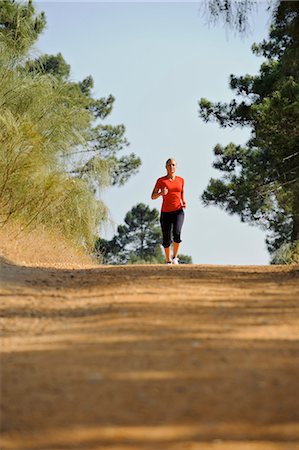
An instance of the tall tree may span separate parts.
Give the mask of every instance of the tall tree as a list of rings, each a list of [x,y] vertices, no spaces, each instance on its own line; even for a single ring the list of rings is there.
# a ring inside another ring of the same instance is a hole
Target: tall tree
[[[140,159],[133,154],[119,157],[117,153],[128,145],[123,124],[115,126],[99,123],[110,114],[114,100],[113,96],[97,99],[92,95],[93,81],[91,76],[78,83],[69,80],[70,68],[61,55],[45,55],[32,62],[29,57],[31,47],[46,24],[45,14],[37,15],[31,1],[25,3],[12,0],[0,0],[0,200],[0,223],[4,224],[11,219],[18,220],[27,225],[41,223],[59,230],[68,237],[92,247],[94,242],[99,222],[107,216],[106,208],[97,195],[101,187],[111,184],[123,184],[140,166]]]
[[[251,138],[245,147],[231,143],[224,147],[218,144],[214,149],[216,159],[213,165],[225,175],[220,179],[211,179],[209,184],[202,197],[205,204],[213,204],[218,205],[230,213],[237,213],[243,221],[259,225],[268,230],[267,245],[271,254],[282,245],[299,240],[299,67],[299,2],[280,2],[268,40],[253,46],[253,52],[258,55],[262,55],[267,59],[261,66],[259,75],[254,76],[248,75],[237,77],[230,75],[230,86],[243,100],[239,102],[234,99],[229,104],[213,103],[205,99],[200,99],[200,116],[206,122],[216,120],[222,127],[247,126],[251,127]]]
[[[104,217],[105,209],[95,197],[87,184],[84,180],[75,179],[67,174],[62,156],[72,148],[85,142],[85,133],[92,120],[91,114],[81,106],[81,96],[70,92],[65,84],[47,75],[31,76],[18,68],[22,67],[22,60],[2,43],[0,34],[0,123],[0,224],[4,225],[11,220],[19,221],[23,227],[41,223],[51,228],[55,228],[71,239],[89,246],[93,246],[93,237],[97,231],[98,219]]]
[[[96,244],[96,251],[102,255],[105,263],[120,264],[131,262],[154,262],[159,263],[163,261],[163,257],[160,245],[161,237],[161,231],[159,221],[159,212],[155,209],[151,209],[143,203],[139,203],[127,213],[124,220],[125,224],[118,226],[117,233],[110,242],[103,239],[99,239]]]

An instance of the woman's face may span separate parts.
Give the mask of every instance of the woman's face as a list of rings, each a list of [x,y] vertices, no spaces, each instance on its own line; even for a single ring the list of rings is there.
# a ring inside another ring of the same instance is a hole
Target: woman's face
[[[173,175],[175,173],[176,169],[176,164],[175,160],[171,159],[171,160],[167,162],[166,168],[168,176],[169,175]]]

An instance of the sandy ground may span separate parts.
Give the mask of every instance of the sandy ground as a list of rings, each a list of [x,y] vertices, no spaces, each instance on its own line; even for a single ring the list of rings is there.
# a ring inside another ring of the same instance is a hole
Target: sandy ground
[[[2,368],[1,400],[2,426],[1,450],[18,449],[150,450],[292,450],[299,449],[299,267],[157,266],[129,266],[68,269],[28,267],[10,264],[2,258],[1,262]]]

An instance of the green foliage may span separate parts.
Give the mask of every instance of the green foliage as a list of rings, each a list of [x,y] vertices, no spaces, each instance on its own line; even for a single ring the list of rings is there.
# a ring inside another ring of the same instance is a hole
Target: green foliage
[[[296,242],[283,244],[279,249],[275,251],[271,260],[271,264],[299,264],[299,241],[294,241]]]
[[[65,236],[80,244],[92,249],[99,223],[107,218],[107,209],[101,201],[97,200],[100,189],[111,184],[123,184],[140,166],[140,159],[133,154],[118,158],[118,152],[128,145],[123,124],[117,126],[98,124],[97,120],[104,120],[111,111],[114,100],[112,96],[95,100],[92,95],[93,81],[91,76],[76,84],[69,79],[70,67],[59,52],[57,56],[45,55],[33,61],[28,58],[30,48],[44,27],[46,22],[43,14],[37,16],[30,0],[27,4],[21,2],[0,0],[0,200],[0,224],[5,224],[11,220],[18,221],[25,226],[35,226],[41,223],[60,231]]]
[[[38,73],[39,74],[50,74],[56,77],[66,80],[70,77],[70,65],[67,64],[60,52],[56,56],[50,55],[45,54],[38,58],[34,60],[30,60],[26,62],[26,67],[27,71],[34,74]]]
[[[0,78],[6,82],[0,85],[0,188],[1,220],[3,225],[12,219],[20,221],[26,226],[41,223],[57,227],[64,235],[89,246],[93,245],[93,237],[96,232],[99,217],[104,218],[106,214],[101,203],[96,201],[86,182],[74,178],[66,173],[66,160],[61,156],[71,148],[85,141],[84,135],[91,119],[89,112],[83,109],[64,83],[47,75],[38,75],[32,76],[18,70],[12,70],[3,46],[0,51]]]
[[[223,20],[226,27],[231,30],[235,30],[242,34],[248,31],[249,27],[249,20],[250,14],[258,5],[258,0],[205,0],[202,4],[201,8],[210,23],[216,23]],[[274,12],[279,4],[279,0],[267,0],[268,8]]]
[[[49,55],[45,55],[33,61],[28,61],[27,66],[28,70],[32,73],[52,74],[60,80],[64,80],[70,91],[76,95],[80,94],[81,98],[81,105],[93,115],[93,121],[86,136],[85,144],[81,144],[80,148],[75,151],[70,147],[70,155],[73,165],[71,172],[77,176],[85,179],[90,185],[94,192],[109,184],[121,186],[133,175],[137,173],[141,164],[141,160],[133,153],[123,156],[119,156],[119,152],[126,148],[129,144],[125,136],[125,128],[123,124],[114,126],[101,123],[99,125],[98,120],[103,120],[111,113],[115,99],[112,95],[105,98],[95,99],[92,94],[92,90],[94,86],[93,78],[89,76],[82,81],[78,83],[71,82],[69,78],[70,72],[70,67],[65,61],[60,52],[57,56]]]
[[[268,58],[261,66],[259,75],[238,77],[231,75],[230,85],[237,95],[244,99],[239,102],[234,99],[229,104],[213,103],[205,99],[200,100],[200,115],[204,121],[216,120],[222,127],[243,126],[250,126],[252,131],[251,138],[244,147],[231,143],[224,147],[218,144],[214,149],[215,159],[213,166],[224,174],[221,179],[212,179],[202,196],[204,204],[216,204],[232,214],[237,213],[242,220],[260,226],[268,231],[267,244],[270,252],[277,250],[282,244],[298,240],[299,236],[299,59],[298,55],[299,47],[298,31],[299,27],[299,2],[281,2],[276,12],[269,40],[253,46],[254,52]]]
[[[46,23],[46,19],[44,13],[37,15],[34,8],[31,0],[27,2],[18,2],[14,0],[0,0],[0,14],[1,36],[1,40],[10,51],[14,54],[21,55],[26,53],[35,42],[45,27]]]
[[[131,209],[126,215],[124,220],[125,224],[118,226],[117,233],[110,241],[100,239],[96,242],[95,253],[102,256],[102,261],[107,264],[146,263],[162,263],[164,260],[160,244],[161,240],[161,232],[159,220],[159,212],[155,209],[151,209],[141,202]]]
[[[193,264],[192,257],[188,255],[180,254],[178,254],[179,263],[182,264]]]
[[[142,258],[137,255],[133,253],[131,254],[129,259],[127,263],[130,264],[160,264],[164,262],[164,257],[163,259],[162,251],[160,246],[157,246],[156,250],[156,254]]]

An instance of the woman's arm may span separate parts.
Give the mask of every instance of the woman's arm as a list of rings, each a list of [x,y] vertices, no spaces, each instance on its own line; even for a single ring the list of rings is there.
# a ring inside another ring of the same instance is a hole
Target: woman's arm
[[[151,199],[156,199],[161,196],[166,195],[168,193],[168,189],[165,187],[162,189],[154,187],[153,191],[151,195]]]
[[[186,203],[184,189],[181,193],[181,197],[182,207],[185,208],[186,208]]]

